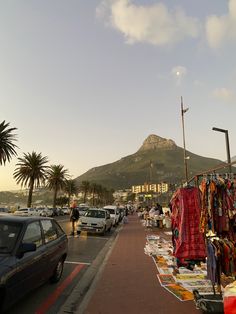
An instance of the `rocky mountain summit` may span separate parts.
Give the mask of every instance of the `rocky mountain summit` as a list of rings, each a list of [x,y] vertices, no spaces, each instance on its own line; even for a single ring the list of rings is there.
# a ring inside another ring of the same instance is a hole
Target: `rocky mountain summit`
[[[150,134],[144,141],[143,144],[138,151],[154,150],[159,149],[172,149],[177,147],[177,146],[174,141],[170,139],[166,139],[161,137],[154,134]]]
[[[154,134],[150,134],[144,141],[141,147],[134,153],[130,155],[122,157],[121,159],[111,163],[93,168],[76,178],[78,184],[83,181],[87,181],[100,184],[106,187],[116,189],[122,189],[129,188],[133,185],[140,185],[145,183],[143,182],[155,182],[153,183],[165,182],[178,185],[185,180],[184,157],[184,151],[182,147],[177,146],[173,140],[164,138]],[[191,178],[196,174],[215,167],[222,163],[222,161],[212,158],[208,158],[194,154],[194,153],[187,151],[189,158],[188,163],[189,177]]]

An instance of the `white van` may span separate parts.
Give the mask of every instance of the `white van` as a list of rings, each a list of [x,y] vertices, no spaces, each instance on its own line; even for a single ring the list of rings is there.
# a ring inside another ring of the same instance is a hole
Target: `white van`
[[[118,225],[119,221],[120,213],[118,207],[114,205],[107,205],[103,207],[103,209],[108,210],[110,213],[110,215],[113,221],[113,226],[114,226]]]

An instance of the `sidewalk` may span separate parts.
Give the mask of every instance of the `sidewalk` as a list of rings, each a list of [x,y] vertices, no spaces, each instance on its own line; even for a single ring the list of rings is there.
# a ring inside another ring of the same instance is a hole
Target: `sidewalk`
[[[156,314],[195,314],[199,313],[193,301],[180,301],[174,296],[163,288],[159,283],[157,276],[158,271],[152,258],[144,254],[144,249],[146,242],[146,236],[152,232],[144,228],[136,214],[128,216],[130,222],[124,225],[117,238],[114,246],[107,260],[101,275],[97,277],[95,288],[93,283],[87,296],[87,300],[83,306],[78,309],[77,314]]]

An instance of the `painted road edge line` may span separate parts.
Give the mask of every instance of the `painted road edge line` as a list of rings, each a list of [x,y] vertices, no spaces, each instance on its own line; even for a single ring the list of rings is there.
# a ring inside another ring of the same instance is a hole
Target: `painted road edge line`
[[[49,295],[47,299],[43,302],[35,312],[35,314],[42,314],[46,313],[49,308],[53,305],[61,294],[65,289],[72,281],[75,277],[82,269],[85,266],[83,265],[77,265],[73,271],[71,272],[69,276],[67,276],[65,280],[58,286],[54,292]]]

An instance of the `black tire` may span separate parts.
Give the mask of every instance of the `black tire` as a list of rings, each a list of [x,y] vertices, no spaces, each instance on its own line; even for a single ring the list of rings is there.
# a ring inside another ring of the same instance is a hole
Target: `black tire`
[[[61,258],[58,262],[56,266],[53,274],[51,278],[50,277],[50,282],[53,283],[57,283],[60,279],[62,275],[64,266],[64,258]]]

